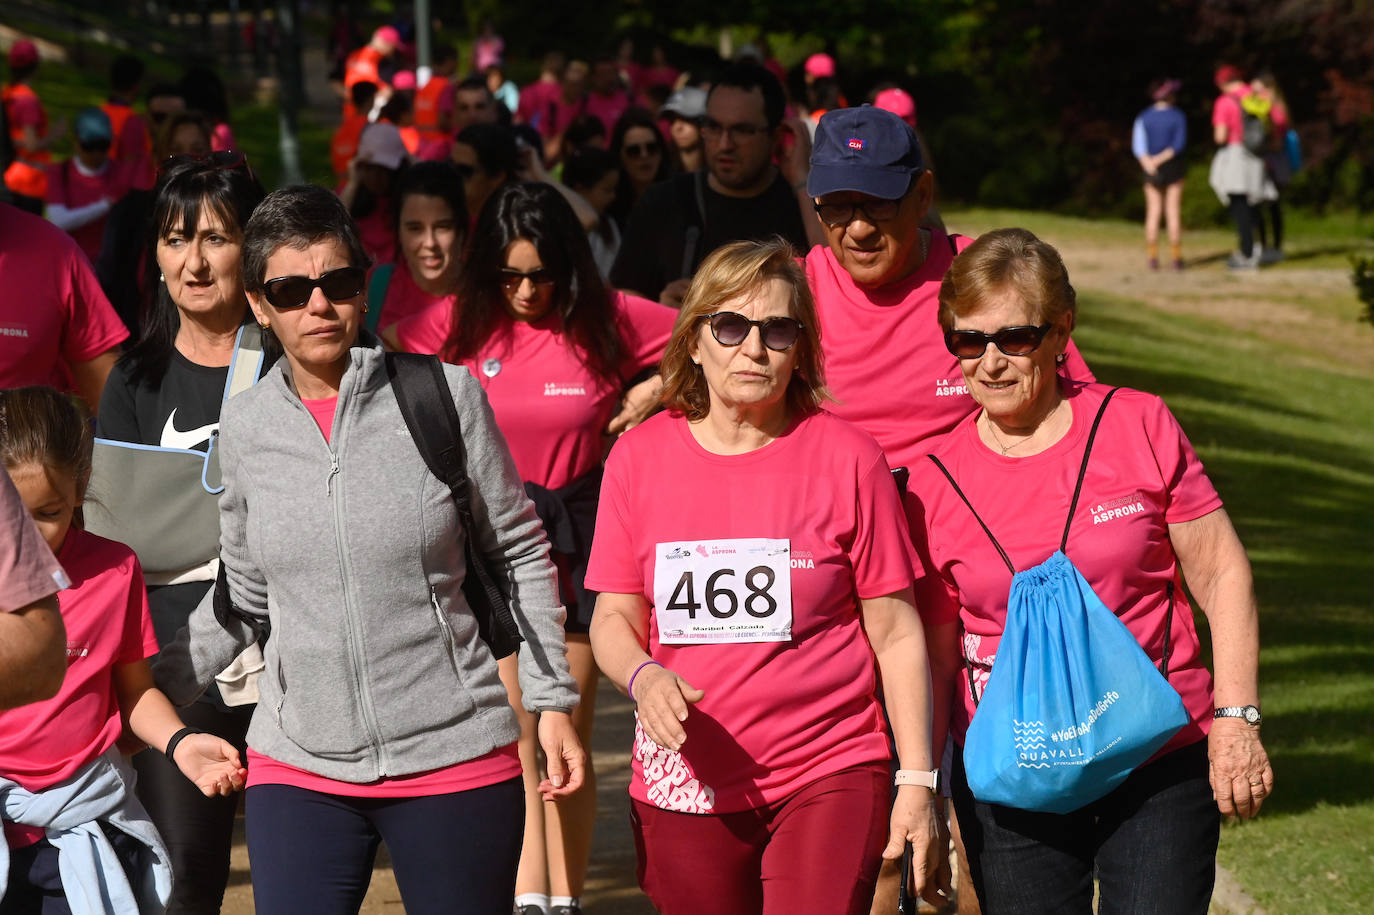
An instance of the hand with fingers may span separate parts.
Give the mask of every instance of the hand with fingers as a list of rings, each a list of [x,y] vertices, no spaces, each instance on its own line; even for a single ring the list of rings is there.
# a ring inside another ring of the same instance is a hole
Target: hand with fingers
[[[1260,739],[1259,728],[1238,719],[1222,718],[1214,721],[1208,738],[1209,774],[1214,796],[1221,814],[1246,819],[1254,817],[1259,811],[1263,802],[1273,791],[1274,773]]]
[[[912,846],[911,873],[906,876],[912,892],[937,908],[947,902],[951,890],[948,851],[949,843],[947,827],[942,826],[942,818],[938,816],[932,790],[914,785],[899,786],[891,812],[889,840],[881,855],[886,860],[901,860],[908,841]]]
[[[655,662],[649,662],[642,666],[631,682],[631,698],[635,701],[639,723],[648,737],[660,746],[673,751],[679,751],[686,740],[686,732],[683,724],[687,719],[690,705],[697,703],[705,696],[705,692],[695,688],[679,675]]]
[[[545,755],[547,776],[537,787],[544,801],[554,801],[572,794],[581,788],[585,780],[587,757],[569,713],[560,711],[546,710],[540,713],[537,729],[540,745]]]
[[[206,797],[226,796],[242,789],[246,782],[246,769],[242,767],[238,751],[232,744],[214,735],[206,733],[194,733],[179,742],[174,751],[173,761],[188,779],[190,779]]]

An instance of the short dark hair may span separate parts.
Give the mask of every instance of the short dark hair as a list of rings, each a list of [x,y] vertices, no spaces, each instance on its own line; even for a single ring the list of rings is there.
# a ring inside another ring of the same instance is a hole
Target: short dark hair
[[[774,75],[763,66],[748,60],[733,63],[725,68],[712,86],[707,98],[709,104],[710,95],[723,86],[746,92],[750,92],[756,89],[762,94],[766,119],[770,128],[778,126],[782,122],[785,108],[785,98],[782,86]]]
[[[488,98],[494,101],[494,96],[486,82],[485,77],[481,75],[474,74],[467,77],[460,81],[455,87],[455,91],[470,90],[475,90],[483,92]]]
[[[109,75],[111,88],[117,92],[126,92],[135,88],[144,75],[146,67],[140,59],[132,55],[121,55],[112,62]]]
[[[590,140],[599,137],[604,138],[608,135],[604,122],[597,116],[588,113],[584,113],[576,116],[564,131],[563,142],[565,149],[576,149],[584,147]]]
[[[354,108],[365,113],[365,109],[370,109],[378,92],[378,87],[376,83],[365,79],[354,84],[350,91],[350,100]]]
[[[261,294],[264,290],[267,259],[284,246],[302,251],[314,244],[331,240],[339,242],[348,252],[349,266],[368,267],[371,261],[362,244],[356,224],[338,197],[326,189],[316,185],[295,185],[282,188],[269,194],[255,210],[246,227],[242,250],[244,287],[246,292]]]
[[[586,147],[570,154],[564,163],[563,175],[564,183],[572,189],[589,188],[595,185],[610,172],[619,172],[619,161],[610,151],[593,147]]]
[[[456,166],[450,161],[421,161],[413,165],[404,172],[398,181],[395,193],[395,203],[396,234],[399,238],[400,218],[406,196],[417,195],[434,197],[444,200],[450,207],[460,239],[466,239],[469,220],[463,179]]]
[[[489,176],[500,174],[514,176],[517,170],[517,154],[514,134],[510,128],[499,124],[486,123],[469,125],[456,136],[455,141],[472,147],[475,152],[482,171]]]

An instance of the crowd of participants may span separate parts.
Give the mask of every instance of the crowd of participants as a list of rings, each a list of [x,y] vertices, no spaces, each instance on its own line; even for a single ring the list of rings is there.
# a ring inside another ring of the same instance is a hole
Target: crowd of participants
[[[219,911],[241,788],[256,910],[357,912],[384,841],[407,911],[567,915],[581,910],[597,806],[590,743],[602,674],[636,706],[630,799],[640,887],[663,913],[882,912],[949,899],[950,826],[961,836],[961,912],[1092,911],[1095,880],[1102,905],[1119,911],[1207,911],[1221,816],[1254,816],[1274,785],[1259,733],[1258,630],[1248,559],[1188,439],[1159,397],[1099,383],[1074,345],[1076,296],[1058,251],[1022,228],[971,238],[944,229],[911,95],[889,84],[849,107],[828,54],[806,59],[796,99],[781,68],[756,46],[700,72],[678,72],[657,47],[643,65],[625,47],[585,62],[551,53],[533,85],[514,87],[494,29],[477,37],[469,76],[446,48],[418,78],[402,31],[387,25],[338,61],[343,121],[331,145],[337,185],[265,189],[231,137],[222,84],[206,70],[151,92],[137,113],[138,62],[116,61],[108,105],[79,112],[72,161],[54,166],[46,117],[26,82],[39,64],[31,43],[13,45],[5,99],[16,205],[0,204],[0,696],[0,805],[6,837],[0,912]],[[1077,581],[1125,635],[1129,650],[1172,699],[1130,714],[1178,719],[1113,763],[1112,775],[1070,807],[986,789],[973,758],[979,710],[1030,698],[997,648],[1022,636],[1028,600],[1045,616],[1087,617]],[[1212,670],[1200,650],[1189,593],[1212,627]]]

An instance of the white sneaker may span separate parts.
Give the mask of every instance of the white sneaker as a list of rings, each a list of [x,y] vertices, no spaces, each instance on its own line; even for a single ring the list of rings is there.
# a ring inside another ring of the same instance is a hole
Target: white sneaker
[[[1260,262],[1257,248],[1256,253],[1248,258],[1244,256],[1239,252],[1233,252],[1227,259],[1226,265],[1229,270],[1236,271],[1251,271],[1258,270]]]

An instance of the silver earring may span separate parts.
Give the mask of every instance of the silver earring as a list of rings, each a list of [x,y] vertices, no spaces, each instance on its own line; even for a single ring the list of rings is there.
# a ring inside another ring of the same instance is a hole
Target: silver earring
[[[165,283],[165,276],[164,274],[160,272],[159,277],[159,281]]]
[[[1066,352],[1060,352],[1055,358],[1056,363],[1061,365],[1066,362],[1067,356]]]

